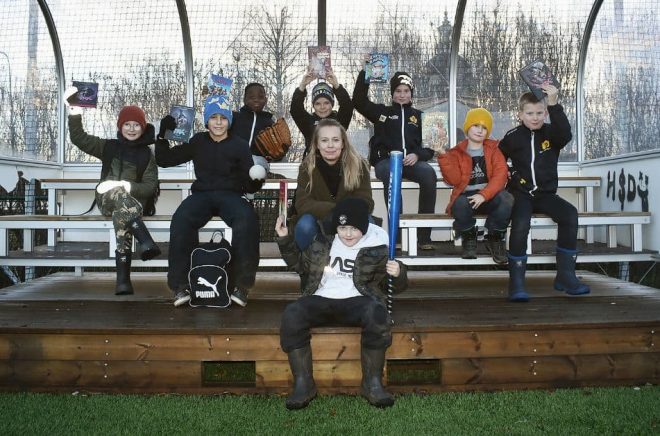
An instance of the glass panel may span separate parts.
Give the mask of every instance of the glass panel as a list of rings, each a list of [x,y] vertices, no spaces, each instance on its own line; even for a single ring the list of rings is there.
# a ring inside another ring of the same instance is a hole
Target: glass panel
[[[660,50],[658,29],[660,14],[657,0],[631,1],[616,0],[603,2],[594,27],[587,55],[584,79],[585,101],[584,126],[585,160],[643,151],[660,149],[658,134],[660,130]]]
[[[156,8],[153,2],[112,0],[95,1],[85,0],[50,0],[49,4],[58,32],[62,48],[67,87],[74,81],[90,81],[99,83],[98,107],[84,109],[83,122],[85,130],[90,134],[103,138],[115,138],[117,133],[117,115],[124,105],[138,105],[144,109],[148,122],[157,125],[173,104],[185,104],[185,86],[181,29],[176,2],[159,2]],[[97,161],[71,144],[67,134],[65,152],[65,162]]]
[[[298,84],[306,62],[308,45],[316,45],[317,15],[317,1],[247,0],[233,3],[229,8],[226,2],[209,2],[202,0],[191,0],[186,2],[191,27],[193,51],[195,58],[194,74],[195,78],[195,97],[198,113],[202,112],[206,83],[210,72],[220,73],[233,79],[231,102],[236,111],[242,106],[245,85],[251,82],[259,82],[265,86],[268,100],[265,110],[271,112],[277,117],[286,117],[294,140],[294,146],[289,152],[288,161],[297,161],[305,145],[289,115],[290,99],[294,89]]]
[[[443,146],[447,141],[447,117],[449,90],[449,58],[452,26],[457,2],[453,0],[426,2],[422,8],[418,0],[394,1],[372,0],[357,2],[350,0],[328,1],[327,40],[333,51],[332,66],[339,80],[351,94],[356,77],[364,64],[365,55],[373,51],[390,53],[390,76],[397,71],[405,71],[411,74],[415,85],[413,105],[424,112],[423,127],[428,136],[425,142]],[[367,156],[370,124],[357,113],[349,131],[353,142],[363,155]],[[370,99],[377,103],[392,104],[389,83],[370,85]],[[300,65],[300,74],[304,73],[305,63]]]
[[[511,128],[517,124],[517,102],[520,95],[529,90],[518,74],[519,69],[537,59],[543,60],[554,73],[561,85],[560,100],[573,127],[575,126],[575,97],[578,55],[583,30],[593,2],[576,0],[544,3],[534,2],[521,2],[517,0],[485,1],[468,1],[461,34],[457,97],[457,128],[461,129],[466,111],[475,106],[482,106],[492,112],[494,118],[493,137],[500,138]],[[567,161],[577,161],[576,141],[574,139],[562,152],[560,159]]]
[[[0,8],[0,105],[0,156],[49,161],[56,161],[58,135],[56,117],[56,98],[57,92],[55,63],[52,45],[46,24],[36,0],[29,1],[12,1]]]

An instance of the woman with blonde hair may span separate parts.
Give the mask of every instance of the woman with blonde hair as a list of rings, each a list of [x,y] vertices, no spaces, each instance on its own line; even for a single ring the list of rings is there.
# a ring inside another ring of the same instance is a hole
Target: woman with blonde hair
[[[301,164],[299,170],[295,200],[295,213],[291,218],[291,224],[294,228],[294,238],[299,248],[303,250],[310,245],[317,233],[321,230],[320,225],[328,223],[337,202],[348,197],[357,197],[366,201],[371,216],[374,207],[370,179],[369,165],[349,142],[345,128],[336,120],[328,118],[319,121],[311,140],[309,152]]]

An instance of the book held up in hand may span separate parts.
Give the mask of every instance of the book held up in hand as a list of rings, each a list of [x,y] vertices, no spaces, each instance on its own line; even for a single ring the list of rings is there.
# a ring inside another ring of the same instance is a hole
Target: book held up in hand
[[[182,142],[186,142],[191,138],[194,122],[195,113],[193,108],[186,106],[176,105],[171,108],[170,115],[176,120],[176,128],[173,130],[166,130],[164,135],[165,139]]]
[[[541,101],[545,96],[541,86],[545,84],[550,84],[560,89],[560,85],[554,75],[543,61],[537,59],[519,70],[519,74],[523,80],[528,86],[533,94]]]
[[[77,88],[78,92],[70,96],[67,100],[71,106],[84,107],[90,107],[94,108],[97,106],[98,96],[98,83],[92,82],[73,81],[73,86]]]
[[[309,68],[316,74],[317,78],[325,79],[327,74],[331,69],[331,48],[328,46],[308,46]]]
[[[388,83],[390,62],[388,53],[373,52],[369,54],[369,59],[366,64],[365,69],[365,83]]]
[[[438,111],[432,112],[422,112],[422,145],[427,148],[433,149],[435,153],[439,153],[441,148],[446,148],[448,144],[448,133],[446,128],[447,124],[447,113]]]
[[[287,221],[288,199],[288,180],[280,180],[279,185],[279,215],[283,217],[283,221],[286,226]]]
[[[226,103],[229,99],[230,93],[233,82],[233,80],[229,78],[216,74],[211,73],[208,80],[207,85],[209,96],[215,96],[219,97],[220,103]]]

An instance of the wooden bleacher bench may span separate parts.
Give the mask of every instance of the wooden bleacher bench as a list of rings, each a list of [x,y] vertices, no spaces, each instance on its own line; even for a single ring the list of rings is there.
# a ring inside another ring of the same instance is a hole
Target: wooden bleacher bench
[[[0,217],[0,257],[8,258],[8,229],[32,230],[49,229],[48,247],[54,247],[57,243],[55,236],[56,229],[102,229],[108,231],[109,253],[101,259],[81,259],[77,265],[73,259],[58,259],[55,254],[50,261],[53,266],[114,266],[115,238],[111,218],[96,215],[88,216],[69,216],[56,214],[55,207],[58,197],[68,190],[93,190],[97,183],[97,179],[42,179],[42,188],[47,189],[49,194],[49,215],[25,215]],[[648,260],[642,254],[642,225],[650,223],[650,213],[620,212],[593,212],[594,189],[600,186],[601,178],[595,177],[568,176],[559,178],[559,188],[576,188],[579,192],[579,225],[586,228],[585,242],[592,243],[594,226],[607,226],[607,247],[616,247],[616,225],[627,225],[632,227],[632,252],[622,257],[620,261],[633,260]],[[413,214],[403,214],[399,221],[404,234],[402,258],[408,265],[463,265],[468,264],[457,255],[431,256],[425,255],[417,256],[417,227],[431,227],[437,229],[451,229],[453,218],[442,214],[423,215]],[[182,200],[188,195],[193,179],[165,179],[160,181],[160,189],[180,191]],[[145,217],[145,223],[150,230],[162,231],[169,230],[171,215],[158,215],[153,217]],[[231,238],[231,231],[221,219],[215,217],[203,228],[207,230],[225,230],[227,236]],[[554,223],[547,217],[539,215],[532,218],[532,228],[553,227]],[[285,266],[281,259],[272,256],[260,259],[260,266]],[[529,263],[554,263],[554,257],[534,254]],[[278,191],[281,179],[268,179],[264,185],[263,190]],[[155,259],[144,265],[138,259],[135,266],[167,266],[167,259]],[[21,259],[10,259],[13,265],[30,265],[28,257]],[[480,256],[478,260],[469,264],[492,264],[490,257]],[[402,189],[417,189],[417,183],[403,181]],[[383,190],[383,184],[376,179],[372,179],[372,189]],[[32,243],[25,238],[23,253],[33,250]],[[296,180],[286,179],[289,189],[296,189]],[[437,189],[451,189],[440,179],[437,184]],[[580,257],[581,262],[600,258],[596,255],[591,257]],[[48,264],[49,260],[41,258],[36,262],[40,265]],[[477,224],[483,226],[484,218],[480,218]]]
[[[77,179],[41,179],[41,188],[48,190],[48,215],[57,215],[56,205],[58,201],[58,196],[67,190],[74,190],[93,191],[98,183],[97,178]],[[579,201],[578,210],[589,212],[594,210],[594,189],[601,186],[601,178],[590,176],[559,176],[559,188],[576,188],[581,194]],[[185,199],[189,194],[193,179],[160,179],[160,189],[164,191],[173,190],[181,192],[181,198]],[[280,179],[268,179],[261,190],[279,190]],[[371,185],[373,190],[383,190],[383,184],[380,180],[376,179],[372,168],[372,176]],[[406,180],[402,180],[402,190],[418,189],[418,184]],[[452,187],[439,178],[436,185],[437,189],[448,190]],[[592,228],[587,228],[585,240],[590,243],[594,241]],[[48,238],[48,246],[54,246],[55,231],[49,231]],[[298,182],[294,179],[286,179],[290,190],[295,190]]]
[[[607,226],[607,247],[617,247],[616,227],[620,225],[629,225],[632,230],[631,238],[632,252],[642,252],[642,225],[651,223],[651,214],[647,212],[578,212],[578,226]],[[417,255],[417,229],[426,227],[451,229],[454,218],[445,214],[401,214],[399,225],[402,230],[402,249],[408,252],[408,256],[412,257]],[[548,216],[536,214],[532,216],[531,223],[532,228],[557,226]],[[477,226],[484,226],[486,216],[479,216],[477,220]],[[528,241],[528,253],[532,253],[531,241]]]

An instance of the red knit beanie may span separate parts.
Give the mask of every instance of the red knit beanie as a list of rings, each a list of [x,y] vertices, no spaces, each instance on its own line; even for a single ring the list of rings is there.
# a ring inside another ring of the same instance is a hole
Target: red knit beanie
[[[123,124],[129,121],[137,122],[141,126],[143,130],[146,128],[146,122],[145,115],[144,111],[140,108],[136,106],[126,106],[121,109],[118,118],[117,126],[120,131],[123,125]]]

